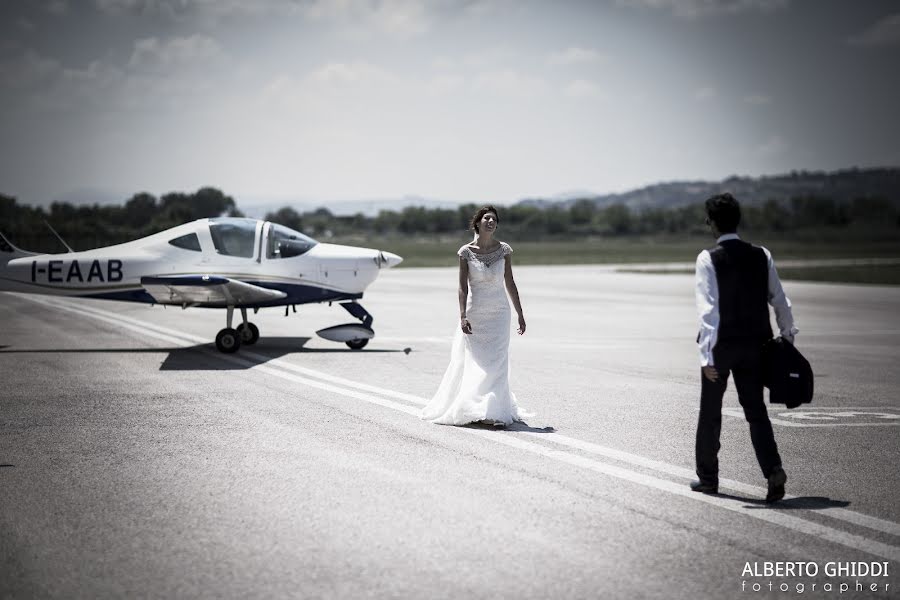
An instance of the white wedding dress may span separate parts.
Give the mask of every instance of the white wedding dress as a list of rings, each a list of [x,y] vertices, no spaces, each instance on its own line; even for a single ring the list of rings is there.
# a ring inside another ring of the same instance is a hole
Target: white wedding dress
[[[468,261],[469,294],[466,313],[472,328],[472,334],[465,334],[457,327],[452,346],[450,362],[437,391],[431,400],[421,411],[420,418],[441,424],[462,425],[478,421],[491,421],[497,424],[509,424],[532,416],[519,408],[509,385],[509,362],[508,355],[511,324],[511,312],[504,282],[505,256],[512,252],[511,246],[501,242],[496,251],[486,254],[476,254],[467,245],[459,249],[458,255]]]

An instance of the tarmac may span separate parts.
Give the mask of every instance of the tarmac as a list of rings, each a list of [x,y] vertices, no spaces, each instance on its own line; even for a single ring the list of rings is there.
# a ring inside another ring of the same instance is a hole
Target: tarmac
[[[816,399],[802,408],[769,407],[788,478],[788,499],[770,507],[762,502],[766,490],[733,389],[725,394],[719,496],[690,492],[700,382],[692,276],[624,273],[600,266],[515,267],[528,328],[511,340],[511,382],[521,405],[537,416],[507,429],[437,426],[416,417],[443,375],[457,321],[456,272],[451,269],[396,269],[384,272],[360,301],[374,316],[375,339],[361,352],[317,338],[314,331],[350,320],[339,306],[305,305],[285,319],[283,309],[264,309],[250,319],[261,329],[261,341],[232,355],[219,354],[211,342],[226,320],[222,311],[0,293],[0,581],[1,598],[740,598],[773,597],[896,598],[900,557],[900,393],[900,288],[785,282],[800,332],[796,343],[816,371]],[[766,574],[766,564],[807,564],[804,574]],[[888,574],[861,576],[860,565],[885,564]]]

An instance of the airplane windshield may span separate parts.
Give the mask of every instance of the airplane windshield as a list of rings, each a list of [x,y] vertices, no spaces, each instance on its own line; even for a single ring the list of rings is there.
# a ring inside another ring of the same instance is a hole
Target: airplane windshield
[[[315,240],[303,234],[281,225],[271,223],[268,236],[267,251],[267,258],[271,259],[296,257],[303,254],[317,244]]]
[[[210,219],[209,227],[211,236],[216,250],[219,254],[233,256],[252,258],[254,254],[254,246],[257,221],[250,219],[242,219],[228,218],[226,219]]]

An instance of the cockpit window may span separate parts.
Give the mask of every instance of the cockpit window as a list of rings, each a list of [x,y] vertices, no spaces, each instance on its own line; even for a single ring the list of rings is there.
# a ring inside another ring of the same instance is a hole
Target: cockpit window
[[[210,233],[216,250],[219,254],[232,256],[252,258],[254,254],[254,246],[257,221],[250,219],[226,219],[220,220],[210,219]]]
[[[318,243],[315,240],[303,234],[281,225],[272,223],[269,230],[267,248],[267,258],[271,259],[278,258],[288,258],[301,255],[305,253]]]
[[[169,244],[182,249],[194,251],[201,251],[199,239],[196,233],[191,233],[173,239],[169,241]]]

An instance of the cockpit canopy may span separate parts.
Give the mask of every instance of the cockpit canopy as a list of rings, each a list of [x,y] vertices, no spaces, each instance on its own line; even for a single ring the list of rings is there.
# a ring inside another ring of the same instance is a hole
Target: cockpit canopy
[[[229,218],[214,218],[209,220],[209,230],[217,253],[222,255],[252,258],[254,255],[256,232],[258,221],[251,219]]]
[[[208,219],[209,231],[216,253],[227,256],[252,258],[256,255],[257,233],[260,221],[254,219],[222,217]],[[267,222],[262,225],[261,232],[265,240],[264,245],[267,259],[289,258],[299,256],[307,252],[319,242],[301,233],[282,225]],[[201,251],[196,232],[175,238],[168,242],[172,245],[187,250]]]
[[[268,237],[266,245],[267,251],[266,257],[270,259],[277,258],[288,258],[301,255],[305,253],[318,243],[317,241],[301,233],[281,225],[271,223],[268,232]]]

